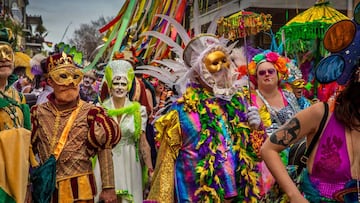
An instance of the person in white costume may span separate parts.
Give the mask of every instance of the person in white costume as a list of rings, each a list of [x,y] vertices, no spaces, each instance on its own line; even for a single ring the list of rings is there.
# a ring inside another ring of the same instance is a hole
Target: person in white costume
[[[115,178],[115,188],[118,198],[118,202],[126,203],[129,202],[143,202],[143,185],[142,166],[145,166],[151,177],[153,169],[151,161],[150,147],[146,139],[145,130],[147,118],[146,109],[137,102],[130,101],[127,95],[131,87],[132,82],[135,76],[132,64],[126,60],[115,60],[108,63],[107,67],[105,69],[105,81],[106,85],[103,85],[102,88],[109,88],[110,97],[106,99],[102,102],[102,106],[107,110],[108,115],[113,117],[117,122],[119,124],[122,135],[120,142],[113,148],[113,158]],[[98,162],[96,163],[94,171],[96,178],[96,182],[100,182],[100,172]],[[101,185],[97,187],[100,189]]]

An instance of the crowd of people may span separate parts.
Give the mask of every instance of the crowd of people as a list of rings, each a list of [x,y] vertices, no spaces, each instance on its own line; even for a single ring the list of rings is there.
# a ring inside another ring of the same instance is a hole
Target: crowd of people
[[[360,149],[356,143],[360,142],[360,115],[359,106],[360,64],[347,62],[339,65],[329,65],[334,59],[335,52],[320,62],[318,80],[327,83],[337,80],[340,75],[326,73],[343,71],[338,89],[329,100],[315,102],[304,94],[306,83],[297,62],[274,51],[259,49],[251,55],[238,56],[246,61],[232,61],[232,54],[243,54],[213,33],[198,33],[192,38],[182,39],[186,46],[177,52],[182,54],[155,64],[140,64],[135,56],[129,58],[113,57],[103,65],[101,71],[90,70],[85,72],[80,65],[75,63],[71,54],[59,52],[33,57],[32,65],[33,79],[25,74],[15,74],[14,51],[9,43],[12,39],[9,29],[3,28],[0,39],[0,202],[31,202],[124,203],[157,202],[162,203],[187,202],[275,202],[279,199],[283,202],[360,202],[359,169]],[[306,166],[299,175],[300,185],[295,184],[288,171],[290,147],[304,139],[308,147],[316,139],[315,147],[305,162]],[[35,94],[38,101],[30,104],[24,95]],[[248,64],[246,74],[240,75],[239,63]],[[324,101],[331,105],[329,115],[323,107]],[[319,126],[324,114],[326,123],[323,130]],[[313,138],[320,128],[320,137]],[[354,61],[347,55],[345,60]],[[151,36],[155,33],[143,33]]]

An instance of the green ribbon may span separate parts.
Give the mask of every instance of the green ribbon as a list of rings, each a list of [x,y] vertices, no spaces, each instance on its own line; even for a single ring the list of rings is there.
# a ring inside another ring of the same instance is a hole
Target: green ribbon
[[[135,7],[137,1],[131,0],[129,3],[129,5],[121,21],[121,26],[119,32],[118,30],[118,35],[114,46],[112,51],[111,55],[112,56],[113,56],[115,52],[120,50],[120,47],[122,43],[124,37],[126,33],[126,29],[128,28],[128,25],[132,16],[133,11]],[[111,61],[112,59],[113,58],[111,56],[110,60]]]

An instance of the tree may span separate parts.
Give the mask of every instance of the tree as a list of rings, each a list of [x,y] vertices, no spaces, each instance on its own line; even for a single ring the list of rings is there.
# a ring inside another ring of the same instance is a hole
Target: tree
[[[98,20],[92,21],[88,24],[81,24],[79,28],[74,31],[72,39],[71,37],[68,43],[76,47],[78,51],[81,51],[85,60],[92,61],[94,57],[94,50],[103,43],[102,39],[104,35],[99,32],[99,29],[109,22],[112,19],[110,18],[109,17],[107,21],[102,15]]]

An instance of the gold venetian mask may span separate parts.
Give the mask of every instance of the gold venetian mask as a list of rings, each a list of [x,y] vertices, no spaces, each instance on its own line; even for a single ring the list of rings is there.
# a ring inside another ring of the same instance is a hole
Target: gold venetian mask
[[[74,68],[61,68],[51,71],[50,71],[49,75],[54,81],[57,85],[69,85],[72,83],[76,86],[82,81],[83,75],[83,74],[80,69]]]
[[[14,53],[13,50],[10,45],[6,44],[0,44],[0,60],[4,60],[13,61],[14,57]]]
[[[222,51],[218,50],[208,54],[204,59],[204,63],[207,69],[210,73],[215,73],[219,71],[223,68],[229,68],[230,66],[230,64],[227,58],[227,55]]]

